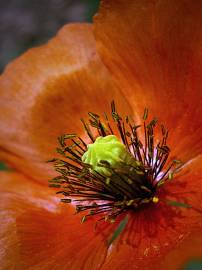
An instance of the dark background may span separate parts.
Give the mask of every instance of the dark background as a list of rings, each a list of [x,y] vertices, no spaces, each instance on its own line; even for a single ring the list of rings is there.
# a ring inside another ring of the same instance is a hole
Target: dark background
[[[43,43],[55,35],[59,28],[63,25],[69,22],[78,22],[91,21],[93,16],[96,12],[99,4],[99,0],[0,0],[0,35],[1,39],[0,46],[0,71],[1,73],[8,62],[22,53],[29,48]]]

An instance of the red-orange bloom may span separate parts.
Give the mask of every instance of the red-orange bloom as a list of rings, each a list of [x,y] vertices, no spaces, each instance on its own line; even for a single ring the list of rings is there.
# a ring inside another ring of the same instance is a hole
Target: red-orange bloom
[[[202,257],[202,137],[201,133],[202,119],[202,8],[201,1],[174,0],[150,1],[103,0],[93,25],[85,24],[67,25],[46,45],[30,50],[9,65],[0,78],[0,136],[1,158],[9,163],[16,171],[1,172],[1,189],[0,208],[1,213],[0,234],[0,253],[1,269],[75,269],[117,269],[168,269],[172,270],[179,269],[188,259]],[[169,142],[173,156],[185,162],[184,168],[171,183],[166,185],[162,192],[167,196],[188,202],[192,209],[181,209],[160,203],[133,214],[129,213],[129,221],[123,234],[108,248],[106,241],[116,225],[102,224],[94,231],[94,218],[90,219],[84,224],[80,223],[80,214],[74,216],[74,206],[61,204],[54,191],[47,187],[47,181],[54,173],[50,166],[44,162],[51,157],[57,143],[55,138],[64,133],[76,132],[82,136],[83,131],[79,120],[89,111],[100,113],[109,111],[109,102],[114,99],[120,112],[134,115],[138,121],[145,107],[170,129]]]

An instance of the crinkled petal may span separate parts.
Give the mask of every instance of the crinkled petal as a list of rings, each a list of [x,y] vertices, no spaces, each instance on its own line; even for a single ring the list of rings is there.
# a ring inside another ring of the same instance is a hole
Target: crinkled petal
[[[34,182],[28,180],[20,174],[14,173],[1,173],[1,187],[0,210],[1,214],[0,231],[0,253],[2,265],[2,269],[60,269],[76,270],[81,269],[87,270],[92,269],[99,269],[103,270],[112,269],[118,270],[127,269],[136,269],[151,270],[159,268],[169,270],[178,270],[184,263],[190,259],[202,256],[202,246],[201,242],[202,236],[202,198],[201,194],[202,186],[202,170],[201,165],[202,157],[200,156],[185,166],[184,170],[162,189],[159,193],[160,202],[146,207],[135,212],[128,213],[129,219],[127,226],[122,234],[108,247],[107,242],[113,234],[121,218],[114,224],[104,223],[99,223],[95,230],[95,219],[91,218],[81,225],[81,214],[74,215],[75,210],[73,205],[62,205],[54,195],[54,191]],[[182,208],[166,204],[164,200],[172,200],[189,204],[193,208]]]
[[[155,270],[159,269],[172,270],[178,270],[190,260],[202,257],[202,195],[202,167],[201,169],[202,156],[200,156],[185,166],[185,167],[173,181],[167,184],[159,194],[160,202],[153,207],[146,208],[136,213],[131,213],[130,221],[126,230],[117,243],[112,244],[111,248],[106,261],[103,266],[102,270],[115,269],[115,270],[130,269],[134,269]],[[184,202],[193,208],[185,208],[168,205],[165,201],[171,201]]]
[[[151,1],[145,0],[141,1],[109,0],[102,0],[98,14],[95,18],[95,35],[98,51],[103,61],[115,79],[132,106],[138,122],[143,113],[145,107],[148,108],[151,115],[156,117],[170,130],[170,143],[174,155],[185,161],[201,153],[202,145],[202,135],[201,131],[202,123],[202,39],[201,31],[202,25],[202,5],[201,1],[174,0]]]
[[[91,25],[85,24],[67,25],[50,41],[46,45],[36,48],[30,50],[16,60],[9,64],[2,76],[0,78],[0,136],[1,158],[10,163],[10,164],[30,177],[42,181],[51,174],[50,167],[44,162],[53,157],[57,143],[57,137],[65,133],[78,133],[82,136],[84,132],[80,119],[87,117],[87,113],[91,111],[102,113],[109,111],[111,99],[115,99],[117,103],[122,111],[128,111],[128,106],[120,92],[114,85],[107,70],[101,62],[96,52],[94,39],[92,33]]]
[[[2,270],[13,269],[19,270],[36,269],[48,269],[72,270],[85,269],[98,269],[105,259],[107,248],[106,241],[104,236],[105,232],[105,228],[94,230],[95,221],[91,220],[81,225],[81,215],[75,215],[75,210],[74,206],[68,205],[62,205],[54,195],[54,191],[24,177],[17,173],[0,173],[1,181],[1,186],[0,211],[1,215],[0,220],[0,258]]]

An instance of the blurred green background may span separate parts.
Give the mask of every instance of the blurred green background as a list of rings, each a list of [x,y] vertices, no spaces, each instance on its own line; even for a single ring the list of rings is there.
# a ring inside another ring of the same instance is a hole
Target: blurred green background
[[[194,260],[187,263],[187,265],[182,269],[185,270],[202,270],[202,260],[198,259],[200,260]]]

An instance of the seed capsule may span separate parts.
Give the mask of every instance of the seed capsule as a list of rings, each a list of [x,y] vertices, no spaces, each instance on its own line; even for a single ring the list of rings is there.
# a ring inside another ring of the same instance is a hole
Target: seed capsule
[[[136,161],[132,155],[128,152],[125,145],[120,142],[118,138],[114,135],[107,135],[109,136],[102,137],[98,137],[94,143],[88,145],[88,149],[87,150],[82,157],[82,161],[85,163],[92,165],[93,169],[94,170],[106,177],[108,177],[112,174],[110,168],[117,168],[122,163],[129,165],[134,165],[132,166],[140,165],[138,161]],[[104,161],[103,160],[109,164],[109,168],[103,167],[102,168],[101,161]]]

